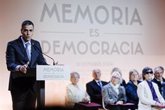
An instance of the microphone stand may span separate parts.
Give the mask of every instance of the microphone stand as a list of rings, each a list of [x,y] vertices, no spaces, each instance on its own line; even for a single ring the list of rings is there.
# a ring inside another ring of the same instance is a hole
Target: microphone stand
[[[58,63],[59,62],[55,62],[55,60],[51,57],[44,53],[41,53],[44,55],[51,59],[52,59],[53,63],[53,65],[57,65]]]

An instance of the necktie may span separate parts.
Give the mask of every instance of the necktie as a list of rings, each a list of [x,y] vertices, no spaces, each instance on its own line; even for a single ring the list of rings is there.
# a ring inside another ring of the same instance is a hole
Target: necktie
[[[97,83],[100,87],[101,88],[102,88],[102,84],[101,81],[98,81]]]
[[[153,98],[153,100],[156,100],[154,101],[160,102],[154,88],[152,82],[151,81],[147,81],[148,84],[150,88]]]
[[[26,49],[26,51],[29,61],[31,60],[31,46],[29,42],[28,41],[25,45]]]

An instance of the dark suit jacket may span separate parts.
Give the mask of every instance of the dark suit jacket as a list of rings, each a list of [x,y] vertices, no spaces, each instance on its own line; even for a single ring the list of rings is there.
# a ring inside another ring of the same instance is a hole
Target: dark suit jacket
[[[27,54],[22,41],[20,36],[18,39],[14,40],[9,42],[7,46],[6,57],[6,61],[8,70],[11,71],[10,76],[9,86],[9,90],[22,89],[23,91],[23,89],[27,90],[26,89],[33,86],[36,80],[35,75],[29,76],[30,73],[27,72],[27,74],[23,74],[17,71],[15,71],[16,66],[21,65],[27,64],[28,60]],[[45,65],[47,64],[41,52],[41,47],[39,42],[35,40],[31,39],[31,60],[28,66],[30,68],[27,70],[35,70],[37,64],[40,65]]]
[[[127,102],[130,103],[134,103],[137,107],[139,99],[137,93],[137,86],[131,81],[129,81],[126,86],[125,88],[126,90]],[[138,81],[138,85],[140,82],[141,81]]]
[[[158,86],[160,92],[164,99],[165,99],[165,79],[163,77],[163,83],[162,83],[154,78],[152,81],[155,82]]]
[[[91,81],[86,84],[86,88],[87,92],[89,95],[91,99],[91,103],[92,102],[98,103],[102,105],[102,98],[100,85],[99,87],[95,80],[93,80]],[[102,86],[106,85],[107,83],[108,82],[100,81],[102,82]]]

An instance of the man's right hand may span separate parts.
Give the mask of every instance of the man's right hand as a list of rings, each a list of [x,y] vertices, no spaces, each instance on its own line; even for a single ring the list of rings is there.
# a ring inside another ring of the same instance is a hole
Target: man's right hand
[[[27,70],[27,66],[26,65],[22,65],[19,67],[19,71],[20,71],[25,74],[26,74]]]
[[[27,62],[27,64],[22,65],[19,67],[19,71],[20,71],[25,74],[26,74],[29,62]]]

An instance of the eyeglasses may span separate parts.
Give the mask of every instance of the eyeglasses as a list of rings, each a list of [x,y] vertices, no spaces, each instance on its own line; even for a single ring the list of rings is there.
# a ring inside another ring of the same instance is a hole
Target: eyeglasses
[[[117,79],[121,79],[119,77],[113,76],[113,78]]]
[[[146,74],[153,74],[153,72],[146,72]]]
[[[70,77],[74,79],[79,79],[79,77]]]
[[[162,71],[158,72],[160,71],[156,71],[155,73],[162,74],[164,73]]]

